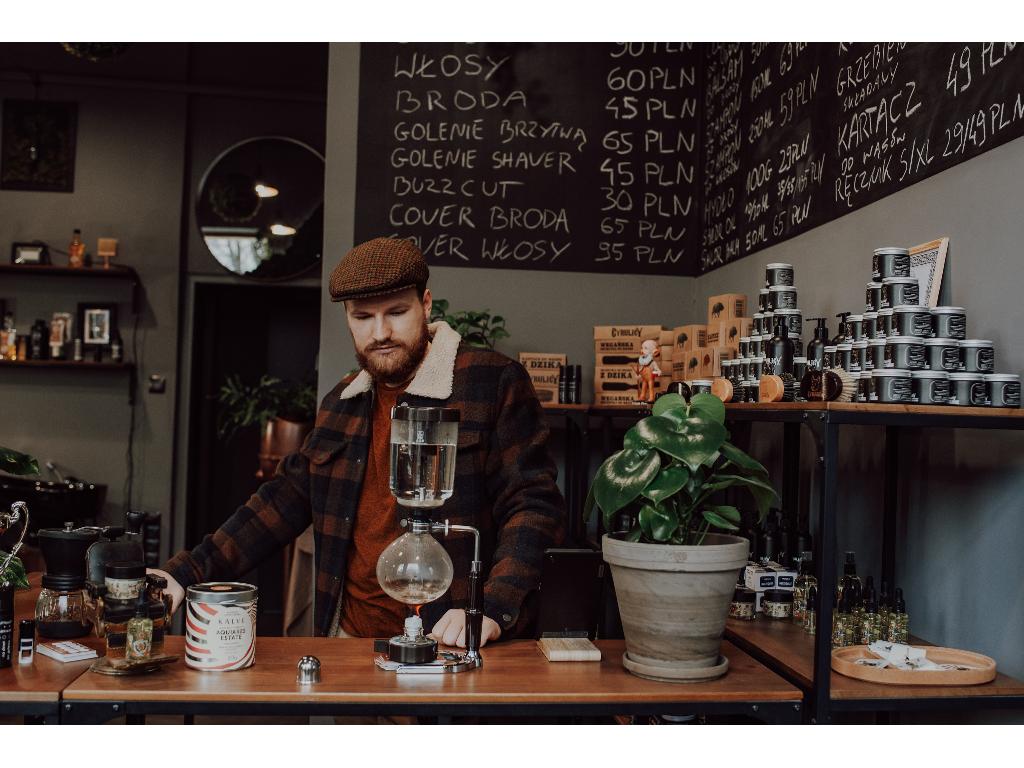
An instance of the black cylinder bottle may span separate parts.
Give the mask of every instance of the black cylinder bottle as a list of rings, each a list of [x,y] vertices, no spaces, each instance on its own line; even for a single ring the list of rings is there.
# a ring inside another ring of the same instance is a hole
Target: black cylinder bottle
[[[822,370],[824,363],[824,348],[829,345],[829,336],[825,318],[814,318],[817,322],[813,339],[808,343],[806,354],[808,370]]]
[[[767,358],[772,361],[772,374],[779,376],[786,374],[793,374],[794,343],[789,337],[788,326],[784,318],[776,321],[773,337],[769,340]]]

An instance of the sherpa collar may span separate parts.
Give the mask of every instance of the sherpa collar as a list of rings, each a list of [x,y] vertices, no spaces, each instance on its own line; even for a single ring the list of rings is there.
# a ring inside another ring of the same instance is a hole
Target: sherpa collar
[[[443,320],[428,324],[428,330],[431,336],[431,346],[411,383],[405,390],[406,394],[441,400],[446,400],[452,395],[455,362],[461,336]],[[340,395],[341,400],[350,399],[371,389],[374,381],[366,370],[362,370]]]

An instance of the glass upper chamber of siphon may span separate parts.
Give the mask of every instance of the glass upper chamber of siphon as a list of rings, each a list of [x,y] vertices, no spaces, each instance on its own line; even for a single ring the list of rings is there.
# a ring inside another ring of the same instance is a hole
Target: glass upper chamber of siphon
[[[401,405],[392,410],[390,449],[390,490],[400,505],[411,508],[409,531],[391,543],[381,554],[376,569],[378,580],[384,592],[401,603],[419,605],[439,599],[451,584],[454,571],[449,555],[433,536],[428,515],[452,496],[458,431],[459,410],[447,408],[423,408]]]

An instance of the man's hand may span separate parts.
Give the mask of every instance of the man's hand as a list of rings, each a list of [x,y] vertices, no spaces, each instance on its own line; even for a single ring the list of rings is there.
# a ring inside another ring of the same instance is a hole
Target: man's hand
[[[176,579],[167,572],[159,569],[147,568],[147,574],[153,574],[165,578],[168,585],[166,591],[172,598],[172,615],[175,613],[185,598],[185,591],[181,585],[176,580]]]
[[[442,645],[466,648],[465,631],[466,615],[464,609],[449,609],[439,620],[428,635]],[[501,629],[499,625],[487,616],[483,616],[480,645],[484,646],[490,640],[497,640],[501,634]]]

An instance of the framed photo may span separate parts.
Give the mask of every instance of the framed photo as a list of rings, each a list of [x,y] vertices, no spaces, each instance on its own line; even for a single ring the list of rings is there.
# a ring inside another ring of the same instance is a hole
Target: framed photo
[[[17,265],[44,265],[50,263],[48,247],[45,243],[16,243],[12,243],[11,256],[11,263]]]
[[[109,346],[117,333],[117,304],[89,303],[80,303],[78,309],[78,320],[83,346]]]
[[[77,104],[73,102],[53,102],[34,100],[3,99],[2,138],[0,142],[0,189],[29,191],[74,192],[74,186],[77,121]]]
[[[940,292],[949,243],[949,237],[943,237],[921,245],[913,246],[910,251],[911,276],[918,279],[920,298],[920,303],[925,306],[934,307],[939,305]]]

